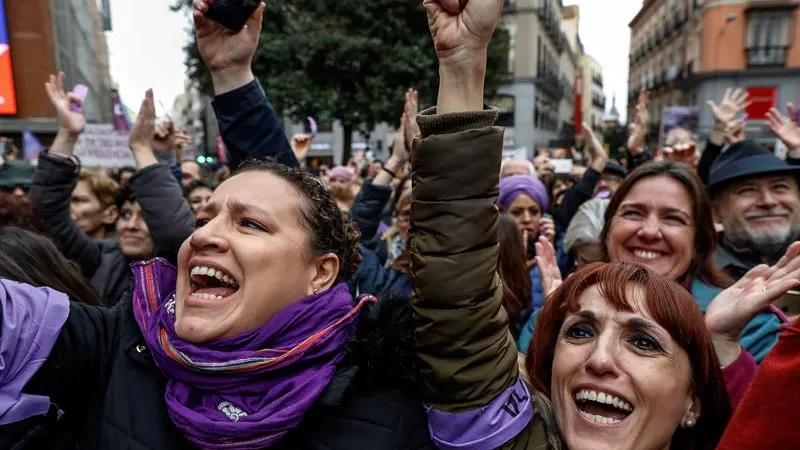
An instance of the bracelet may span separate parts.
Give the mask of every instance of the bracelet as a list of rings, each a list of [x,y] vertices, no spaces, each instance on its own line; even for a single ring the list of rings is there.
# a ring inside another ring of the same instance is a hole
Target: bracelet
[[[394,172],[393,172],[385,167],[382,167],[382,170],[386,172],[391,175],[393,179],[396,178],[397,178],[397,174]]]

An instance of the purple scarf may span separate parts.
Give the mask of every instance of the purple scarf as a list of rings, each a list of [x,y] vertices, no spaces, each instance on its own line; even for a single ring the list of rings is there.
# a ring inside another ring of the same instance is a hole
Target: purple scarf
[[[165,397],[170,418],[189,441],[203,449],[225,449],[248,450],[269,447],[297,426],[333,377],[337,363],[346,355],[344,346],[355,317],[364,304],[377,301],[374,297],[365,297],[355,307],[346,285],[340,284],[325,292],[305,298],[281,311],[262,327],[233,338],[197,345],[182,341],[176,334],[174,327],[176,269],[161,258],[133,265],[135,283],[133,301],[134,313],[145,340],[158,366],[168,378]]]

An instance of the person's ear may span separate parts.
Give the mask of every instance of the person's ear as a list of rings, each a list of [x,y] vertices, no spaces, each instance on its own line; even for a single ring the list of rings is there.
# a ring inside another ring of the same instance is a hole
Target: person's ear
[[[329,253],[316,259],[313,275],[310,283],[308,295],[310,295],[325,291],[333,286],[339,273],[340,263],[338,256],[332,253]]]
[[[112,205],[103,210],[102,223],[107,226],[113,225],[117,220],[119,216],[119,212],[116,205]]]
[[[681,421],[681,427],[686,429],[690,429],[694,427],[699,419],[701,411],[701,405],[699,399],[693,394],[687,402],[687,407],[683,417]]]

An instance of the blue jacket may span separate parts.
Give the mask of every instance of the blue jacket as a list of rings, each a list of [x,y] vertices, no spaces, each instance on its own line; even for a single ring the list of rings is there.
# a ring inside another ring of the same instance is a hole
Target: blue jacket
[[[745,328],[740,337],[740,342],[743,348],[747,350],[759,364],[777,342],[781,325],[784,324],[783,318],[771,311],[759,313]],[[722,290],[722,289],[707,285],[699,281],[695,280],[692,284],[692,293],[701,309],[704,313],[711,302]]]
[[[781,325],[784,323],[782,318],[773,312],[763,312],[754,318],[745,328],[740,337],[740,342],[743,348],[754,357],[755,361],[760,364],[767,354],[777,342]],[[722,290],[705,284],[696,280],[692,284],[692,295],[704,313],[711,302]],[[535,310],[521,332],[517,344],[520,352],[527,353],[528,347],[532,338],[539,310]]]
[[[362,294],[370,294],[382,298],[389,296],[411,298],[411,283],[409,275],[405,272],[388,268],[383,265],[376,253],[364,244],[359,244],[362,260],[353,277],[347,284],[355,298]]]

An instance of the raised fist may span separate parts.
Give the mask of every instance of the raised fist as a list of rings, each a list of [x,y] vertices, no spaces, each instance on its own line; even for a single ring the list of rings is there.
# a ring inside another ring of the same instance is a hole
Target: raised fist
[[[463,60],[473,58],[484,53],[499,21],[503,7],[503,0],[424,0],[423,4],[427,13],[429,26],[437,55],[441,64],[457,64]]]

